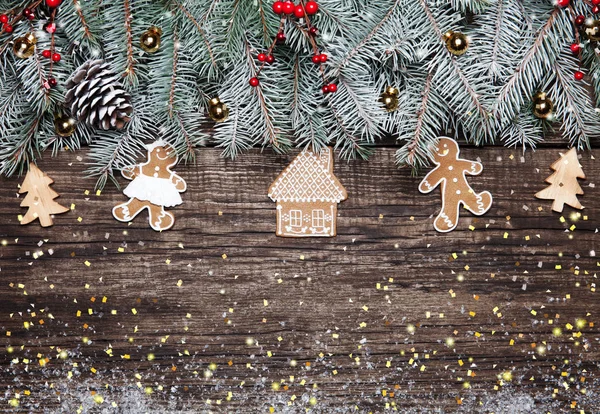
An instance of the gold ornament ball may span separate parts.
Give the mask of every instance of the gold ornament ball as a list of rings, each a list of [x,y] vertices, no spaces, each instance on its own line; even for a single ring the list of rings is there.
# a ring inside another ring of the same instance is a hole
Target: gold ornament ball
[[[533,112],[536,117],[540,119],[547,119],[551,117],[553,109],[553,103],[551,99],[547,95],[545,92],[539,92],[534,95],[533,100]]]
[[[161,44],[161,40],[162,30],[157,27],[151,27],[146,31],[144,32],[140,38],[140,42],[141,48],[145,51],[149,53],[154,53],[159,50]]]
[[[469,45],[469,41],[466,35],[460,32],[448,31],[444,36],[446,42],[446,46],[450,53],[456,56],[460,56],[467,52]]]
[[[59,136],[64,137],[69,137],[73,135],[76,130],[76,124],[77,124],[76,120],[68,116],[64,115],[56,116],[54,121],[55,131]]]
[[[37,41],[36,37],[31,33],[29,33],[24,36],[18,38],[14,41],[13,50],[15,56],[21,59],[25,59],[30,57],[34,54],[35,50],[35,45]]]
[[[397,110],[399,105],[399,101],[398,96],[399,92],[397,88],[392,87],[388,87],[382,94],[380,98],[380,102],[384,105],[385,110],[388,112],[393,112]]]
[[[586,19],[584,27],[584,31],[587,38],[592,41],[600,41],[600,20],[597,20],[589,18],[590,19]]]
[[[209,101],[208,110],[209,117],[216,122],[223,122],[227,120],[229,116],[229,110],[226,104],[221,101],[217,96]]]

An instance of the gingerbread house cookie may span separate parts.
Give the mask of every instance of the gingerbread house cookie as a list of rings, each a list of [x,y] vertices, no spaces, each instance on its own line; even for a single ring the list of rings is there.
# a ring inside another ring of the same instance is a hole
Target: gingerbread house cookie
[[[286,237],[332,237],[336,235],[337,204],[347,198],[347,192],[333,173],[333,148],[325,147],[319,154],[307,149],[301,152],[270,186],[268,193],[269,197],[277,203],[277,236]]]

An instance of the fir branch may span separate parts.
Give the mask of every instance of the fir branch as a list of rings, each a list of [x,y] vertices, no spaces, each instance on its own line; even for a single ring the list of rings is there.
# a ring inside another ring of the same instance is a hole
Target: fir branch
[[[168,109],[168,114],[170,118],[173,118],[175,102],[175,92],[176,88],[177,76],[178,54],[180,46],[176,27],[173,32],[173,43],[172,64],[171,79],[169,92]]]
[[[87,22],[80,5],[79,0],[73,0],[73,4],[77,14],[81,22],[81,25],[83,29],[85,37],[89,39],[94,39],[94,37]]]
[[[133,40],[133,36],[131,24],[133,18],[132,16],[131,9],[130,0],[124,0],[125,28],[126,32],[127,52],[127,63],[123,77],[126,77],[131,85],[134,85],[136,77],[135,72],[135,67],[137,62],[134,56]]]
[[[172,0],[175,4],[184,14],[187,19],[196,27],[202,38],[204,42],[208,52],[212,66],[215,70],[217,67],[217,63],[210,43],[208,40],[207,35],[201,24],[197,20],[187,8],[177,0]],[[218,0],[214,0],[211,5],[211,9],[209,9],[203,19],[204,21],[209,15],[210,11],[216,4]]]
[[[430,155],[430,150],[428,150],[426,154],[423,154],[422,149],[425,148],[429,149],[430,140],[424,139],[424,129],[425,115],[429,108],[428,108],[432,85],[433,73],[429,73],[425,82],[425,86],[423,90],[421,104],[417,114],[417,122],[413,138],[405,145],[405,155],[402,156],[403,160],[401,160],[413,168],[423,163]],[[423,140],[429,141],[423,146]]]

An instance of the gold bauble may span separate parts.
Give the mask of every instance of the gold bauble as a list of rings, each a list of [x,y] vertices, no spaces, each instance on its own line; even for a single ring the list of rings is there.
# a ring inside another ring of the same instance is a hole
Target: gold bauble
[[[59,136],[64,137],[69,137],[73,135],[76,130],[76,125],[77,123],[75,119],[66,115],[57,115],[54,121],[55,131]]]
[[[596,20],[590,18],[585,20],[584,27],[584,31],[587,38],[592,41],[600,41],[600,20]]]
[[[35,51],[35,45],[37,41],[36,37],[31,33],[27,33],[25,36],[17,38],[14,42],[13,49],[15,56],[21,59],[26,59],[33,55]]]
[[[467,52],[469,45],[469,41],[466,35],[460,32],[448,31],[444,36],[446,46],[450,53],[456,56],[460,56]]]
[[[398,109],[399,101],[398,97],[399,93],[398,89],[390,86],[385,89],[385,91],[381,94],[380,101],[384,106],[384,107],[387,112],[393,112]]]
[[[536,117],[540,119],[549,119],[552,115],[553,107],[553,103],[551,99],[547,95],[545,92],[539,92],[534,95],[533,100],[533,112]]]
[[[160,28],[152,26],[148,30],[144,32],[140,38],[140,42],[141,48],[145,51],[149,53],[154,53],[159,50],[161,43],[161,39],[162,31]]]
[[[219,97],[214,98],[210,99],[208,107],[208,114],[211,119],[216,122],[223,122],[227,120],[229,116],[229,110],[226,104],[221,101]]]

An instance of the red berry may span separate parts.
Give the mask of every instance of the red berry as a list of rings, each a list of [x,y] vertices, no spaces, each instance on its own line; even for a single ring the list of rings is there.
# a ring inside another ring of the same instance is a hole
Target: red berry
[[[13,31],[13,27],[9,24],[5,24],[3,28],[6,33],[12,33]]]
[[[35,19],[35,15],[33,12],[31,13],[26,16],[28,20],[33,20]]]
[[[571,0],[557,0],[557,5],[562,8],[563,8],[569,5],[570,1]]]
[[[582,80],[584,77],[584,73],[581,71],[576,71],[574,74],[575,81],[576,80]]]
[[[278,32],[276,37],[278,41],[282,42],[286,40],[286,37],[284,33],[282,32]]]
[[[314,1],[308,1],[305,5],[305,9],[307,14],[309,15],[313,15],[317,13],[319,9],[319,8],[318,4]]]
[[[283,12],[284,7],[284,3],[281,1],[275,1],[273,4],[272,9],[273,7],[273,12],[278,15],[281,15]]]
[[[323,63],[327,62],[328,58],[329,57],[325,54],[320,54],[319,57],[321,63]]]
[[[257,87],[259,84],[260,83],[258,78],[254,77],[249,80],[249,82],[250,86],[255,87]]]
[[[600,5],[600,0],[592,0],[592,4],[595,5]]]
[[[59,62],[61,59],[61,55],[57,53],[52,54],[52,58],[51,56],[53,62]]]
[[[321,62],[320,55],[314,55],[312,58],[312,62],[315,64],[320,64]]]
[[[44,50],[43,49],[42,54],[43,57],[48,59],[51,58],[52,54],[50,50]]]
[[[266,61],[267,55],[263,53],[259,53],[261,54],[258,54],[257,59],[261,62],[262,62]]]
[[[580,26],[584,24],[585,20],[585,16],[581,15],[578,15],[575,19],[575,23]]]
[[[299,5],[295,7],[294,11],[294,15],[298,18],[303,18],[305,14],[304,13],[304,8],[300,5]]]
[[[57,86],[57,80],[55,78],[51,77],[48,80],[48,82],[49,86],[53,88]]]
[[[322,90],[323,94],[327,94],[329,91],[329,85],[324,85],[322,88]]]
[[[294,11],[295,6],[294,5],[291,1],[286,1],[283,6],[283,12],[288,15],[290,15],[295,12]]]
[[[270,64],[274,63],[275,59],[273,55],[270,55],[266,56],[266,61],[269,65]]]
[[[579,53],[581,49],[581,45],[577,43],[572,43],[570,46],[570,50],[575,54]]]
[[[333,93],[337,92],[337,88],[338,89],[336,84],[329,84],[328,87],[329,92]]]
[[[24,16],[28,16],[28,15],[32,14],[32,10],[28,8],[25,8],[22,13],[23,13]]]
[[[309,34],[314,37],[315,36],[317,35],[318,29],[315,27],[311,27],[309,30]]]
[[[1,16],[0,14],[0,23],[4,24],[8,23],[9,19],[7,15],[6,14],[2,14]]]
[[[598,5],[592,7],[592,13],[594,14],[598,14],[600,11],[600,6],[596,6]]]
[[[62,2],[62,0],[45,0],[46,5],[51,8],[55,8],[59,6]]]
[[[44,25],[44,30],[51,34],[56,32],[56,24],[53,22],[49,22]]]

